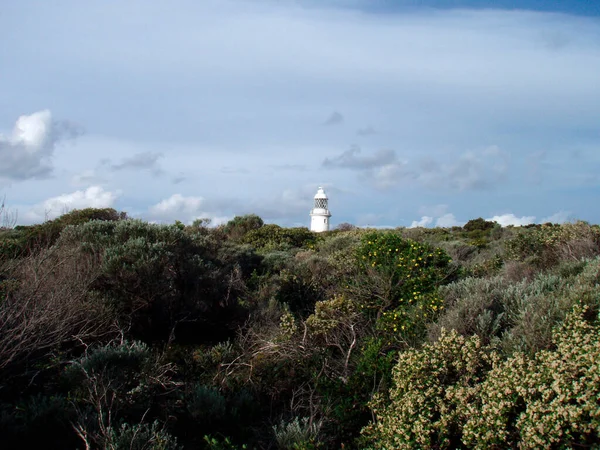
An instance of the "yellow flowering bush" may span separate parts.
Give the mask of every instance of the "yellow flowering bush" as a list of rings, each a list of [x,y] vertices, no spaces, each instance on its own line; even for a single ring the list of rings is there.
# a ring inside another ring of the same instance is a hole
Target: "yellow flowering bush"
[[[396,232],[382,231],[376,231],[363,234],[361,245],[357,248],[357,259],[360,265],[366,269],[372,280],[381,280],[381,298],[373,297],[368,306],[377,309],[391,309],[398,306],[403,302],[414,300],[415,296],[428,294],[434,291],[438,285],[449,280],[451,260],[447,253],[441,249],[425,244],[406,239]]]
[[[416,344],[425,336],[427,324],[433,321],[444,310],[444,299],[435,293],[423,294],[413,290],[413,294],[398,300],[399,306],[392,310],[383,312],[377,323],[378,330],[383,331],[388,340],[387,341],[388,345],[396,344],[402,346]]]

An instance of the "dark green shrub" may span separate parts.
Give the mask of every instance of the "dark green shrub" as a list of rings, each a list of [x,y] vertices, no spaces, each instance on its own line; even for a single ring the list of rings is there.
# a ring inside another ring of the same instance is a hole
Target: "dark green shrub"
[[[196,385],[186,397],[186,403],[188,411],[193,418],[200,424],[204,426],[208,424],[214,424],[222,420],[226,414],[226,399],[215,387],[203,385]]]
[[[5,404],[0,407],[0,432],[3,448],[73,448],[77,442],[76,437],[72,431],[72,422],[76,419],[75,410],[64,395],[46,395],[37,393],[19,401],[14,405]]]
[[[41,248],[47,248],[56,242],[62,232],[67,226],[74,225],[80,225],[92,221],[107,221],[111,222],[125,220],[127,217],[126,213],[117,211],[111,208],[98,209],[92,208],[88,208],[80,210],[75,210],[65,214],[53,220],[20,229],[21,233],[20,241],[23,251],[28,254]]]
[[[497,223],[492,221],[487,221],[480,217],[481,218],[473,219],[469,220],[463,227],[464,230],[469,232],[478,231],[488,231],[494,228]]]
[[[235,240],[243,239],[245,235],[254,230],[260,229],[264,225],[264,221],[258,216],[254,214],[249,214],[242,216],[236,216],[225,225],[223,227],[223,231],[230,239]]]
[[[242,266],[235,261],[236,252],[246,271],[251,271],[254,263],[252,250],[245,248],[229,247],[221,253],[223,261],[219,260],[217,245],[209,236],[190,234],[174,225],[169,226],[149,224],[138,221],[129,220],[117,222],[89,222],[80,226],[66,228],[58,245],[70,242],[78,244],[83,252],[100,252],[102,273],[94,284],[94,289],[118,310],[122,327],[129,328],[132,336],[147,341],[166,340],[174,336],[183,341],[224,340],[232,333],[226,322],[236,314],[237,297],[244,289]],[[206,324],[202,327],[190,326],[192,322],[201,320]]]
[[[313,248],[317,240],[317,235],[306,228],[283,228],[277,225],[270,224],[251,231],[244,236],[243,242],[251,245],[258,249],[271,250],[288,250],[294,248]]]

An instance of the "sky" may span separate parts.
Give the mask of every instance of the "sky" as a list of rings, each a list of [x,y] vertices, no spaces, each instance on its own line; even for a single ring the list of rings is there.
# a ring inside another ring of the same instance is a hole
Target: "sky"
[[[82,207],[112,207],[135,218],[162,223],[210,218],[216,226],[238,215],[253,213],[282,226],[309,226],[314,193],[322,185],[328,194],[332,225],[343,223],[374,227],[453,226],[480,217],[506,225],[583,220],[599,224],[600,220],[600,2],[577,0],[486,1],[398,0],[133,0],[122,2],[99,0],[5,0],[0,11],[0,196],[20,224],[38,223]]]

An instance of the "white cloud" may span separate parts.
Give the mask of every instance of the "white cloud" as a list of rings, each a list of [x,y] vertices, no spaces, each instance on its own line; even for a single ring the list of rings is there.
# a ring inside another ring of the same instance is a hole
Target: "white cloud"
[[[562,224],[566,222],[570,219],[571,215],[571,213],[567,211],[560,211],[556,213],[542,219],[541,219],[540,223],[548,223],[548,222],[556,224]]]
[[[18,118],[9,137],[0,134],[0,180],[24,180],[30,178],[38,178],[47,176],[53,171],[52,158],[56,144],[62,139],[66,139],[74,137],[81,133],[81,129],[69,122],[53,120],[51,112],[47,110],[42,110],[29,115],[23,115]]]
[[[420,220],[416,220],[412,222],[409,228],[424,227],[428,227],[435,223],[435,227],[449,228],[455,226],[459,226],[463,223],[458,222],[454,214],[450,213],[445,213],[436,218],[434,216],[430,216],[426,215],[422,216]],[[429,208],[421,207],[420,210],[437,210],[438,212],[443,211],[447,208],[446,205],[439,205]]]
[[[497,215],[492,217],[484,220],[490,221],[494,221],[498,223],[503,227],[511,225],[514,226],[522,226],[535,223],[535,216],[528,216],[518,217],[511,213],[507,213],[509,214]]]
[[[436,227],[449,228],[455,226],[460,226],[463,224],[456,220],[456,218],[453,213],[448,213],[436,219]]]
[[[105,208],[112,207],[116,199],[120,196],[120,192],[115,192],[105,191],[101,186],[92,186],[84,190],[79,190],[68,194],[64,194],[50,198],[30,208],[21,216],[23,223],[37,223],[46,220],[51,220],[63,214],[76,209],[93,208]]]
[[[434,220],[434,218],[429,216],[424,216],[418,221],[413,221],[410,226],[409,228],[424,227],[426,227],[432,224]]]
[[[0,135],[0,177],[16,180],[46,175],[51,171],[52,167],[49,158],[53,152],[52,131],[52,118],[49,110],[44,110],[28,115],[23,115],[18,118],[15,124],[11,136]]]
[[[222,223],[226,223],[232,217],[229,217],[205,210],[206,202],[204,198],[192,196],[184,196],[180,194],[175,194],[150,207],[148,211],[148,220],[163,222],[173,222],[176,220],[186,223],[190,223],[199,218],[210,218],[212,225],[218,225]]]

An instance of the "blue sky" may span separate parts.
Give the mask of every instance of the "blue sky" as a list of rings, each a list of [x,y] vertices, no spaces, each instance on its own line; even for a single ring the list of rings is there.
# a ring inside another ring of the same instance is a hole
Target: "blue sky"
[[[4,3],[0,20],[0,193],[23,224],[35,223],[75,208],[110,206],[146,220],[164,222],[209,217],[217,224],[243,213],[257,213],[267,221],[289,226],[308,225],[312,198],[319,184],[329,193],[333,224],[347,222],[363,226],[452,226],[480,216],[508,224],[581,219],[600,223],[600,210],[595,207],[600,188],[600,14],[596,2],[572,1],[480,1],[242,0],[90,2],[25,0]]]

